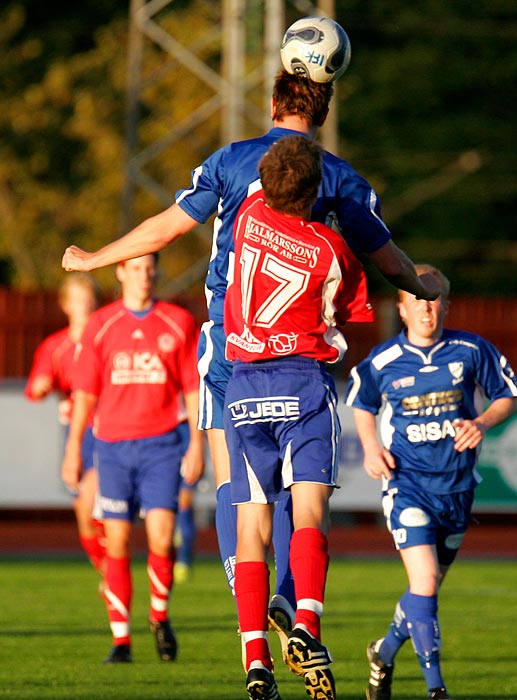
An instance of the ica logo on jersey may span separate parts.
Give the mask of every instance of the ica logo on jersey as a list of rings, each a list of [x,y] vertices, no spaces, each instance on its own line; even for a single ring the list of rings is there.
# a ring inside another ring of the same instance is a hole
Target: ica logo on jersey
[[[120,352],[115,354],[112,361],[111,378],[112,385],[137,384],[165,384],[168,375],[158,354],[147,351],[141,352]]]

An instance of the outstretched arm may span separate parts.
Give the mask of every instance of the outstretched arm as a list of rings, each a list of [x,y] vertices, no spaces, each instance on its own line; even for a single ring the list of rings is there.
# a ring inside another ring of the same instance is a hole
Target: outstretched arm
[[[429,273],[418,275],[411,259],[390,240],[368,256],[385,278],[397,288],[412,294],[418,298],[432,300],[436,299],[440,293],[439,283],[436,277]]]
[[[374,414],[362,409],[354,408],[354,421],[364,452],[364,461],[363,465],[365,470],[370,477],[379,480],[384,475],[387,479],[391,479],[391,471],[396,468],[395,461],[391,452],[383,447],[378,441],[376,427],[376,418]]]
[[[173,205],[155,216],[149,218],[122,237],[93,252],[88,252],[72,245],[65,250],[62,261],[63,268],[68,271],[89,271],[112,264],[149,254],[161,250],[174,240],[190,231],[199,223],[187,214],[177,204]]]

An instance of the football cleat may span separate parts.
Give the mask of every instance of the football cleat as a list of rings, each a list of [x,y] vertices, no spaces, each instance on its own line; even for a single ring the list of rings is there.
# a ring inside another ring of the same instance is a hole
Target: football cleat
[[[384,638],[380,638],[371,642],[367,647],[366,653],[370,666],[370,674],[366,696],[367,700],[391,700],[391,688],[394,665],[384,664],[381,660],[378,653]]]
[[[287,652],[288,638],[289,633],[292,631],[294,622],[295,612],[291,605],[285,597],[279,594],[273,595],[269,604],[268,615],[269,629],[274,630],[278,635],[280,641],[284,663],[289,664]]]
[[[250,700],[281,700],[273,673],[267,669],[255,668],[248,671],[246,682],[246,687]]]
[[[335,686],[334,679],[329,667],[333,660],[327,648],[320,642],[302,628],[296,628],[289,634],[287,647],[288,663],[291,670],[298,675],[303,676],[307,694],[314,700],[335,700]]]
[[[150,631],[155,635],[157,652],[161,660],[166,661],[174,661],[177,656],[178,646],[176,638],[168,620],[162,621],[155,621],[149,620]]]
[[[113,646],[107,658],[103,662],[104,664],[125,663],[132,663],[131,648],[129,644],[122,644]]]
[[[428,696],[429,700],[450,700],[450,696],[445,688],[434,688],[429,690]]]

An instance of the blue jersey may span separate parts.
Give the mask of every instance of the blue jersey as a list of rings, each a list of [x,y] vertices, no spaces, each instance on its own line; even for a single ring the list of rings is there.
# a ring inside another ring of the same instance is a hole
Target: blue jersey
[[[381,410],[380,435],[384,446],[393,454],[397,467],[393,472],[390,486],[405,480],[428,492],[441,494],[471,489],[480,481],[475,469],[478,450],[468,449],[461,453],[454,449],[455,419],[474,419],[482,411],[483,393],[491,401],[504,397],[517,398],[517,385],[515,376],[506,358],[490,343],[477,335],[461,331],[444,330],[441,339],[430,347],[418,347],[410,343],[404,330],[394,338],[374,348],[365,360],[352,369],[347,389],[346,404],[376,414]]]
[[[223,323],[224,296],[233,271],[233,226],[239,208],[245,198],[260,188],[258,164],[261,157],[276,140],[289,135],[301,135],[296,131],[275,127],[266,134],[258,138],[232,143],[218,150],[193,171],[190,188],[176,192],[176,202],[186,213],[198,222],[203,223],[216,211],[211,257],[206,280],[206,290],[209,318],[217,323]],[[387,242],[392,236],[380,217],[380,205],[377,195],[368,183],[345,161],[325,151],[323,158],[323,177],[311,219],[331,225],[334,220],[338,225],[344,238],[354,253],[367,253],[375,251]]]

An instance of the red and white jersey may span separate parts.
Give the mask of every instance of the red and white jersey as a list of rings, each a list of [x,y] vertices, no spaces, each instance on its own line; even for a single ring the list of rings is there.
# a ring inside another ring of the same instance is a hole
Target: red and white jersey
[[[71,403],[70,399],[72,376],[74,365],[74,355],[76,348],[76,343],[70,338],[68,327],[49,335],[38,347],[35,352],[33,362],[24,391],[25,397],[36,402],[39,398],[34,395],[32,387],[35,378],[41,376],[48,377],[52,383],[52,392],[59,394],[61,400],[59,406],[59,418],[61,423],[68,424],[70,420],[71,410]]]
[[[347,349],[345,338],[335,325],[349,321],[373,321],[373,311],[369,304],[364,269],[340,235],[322,224],[307,221],[275,212],[265,204],[263,191],[259,191],[244,201],[239,212],[234,230],[235,242],[235,256],[234,279],[228,288],[225,304],[224,325],[227,338],[226,355],[229,360],[254,361],[292,355],[299,355],[329,362],[340,360]]]
[[[140,318],[127,309],[120,300],[104,307],[93,313],[84,332],[77,359],[73,388],[98,397],[93,431],[97,437],[108,442],[156,436],[176,428],[181,406],[181,395],[199,390],[199,377],[197,369],[197,344],[199,331],[192,315],[182,307],[156,300],[152,309],[144,316]]]

